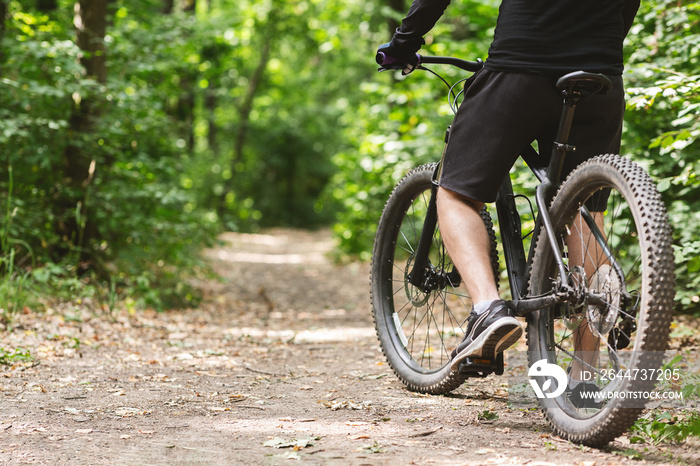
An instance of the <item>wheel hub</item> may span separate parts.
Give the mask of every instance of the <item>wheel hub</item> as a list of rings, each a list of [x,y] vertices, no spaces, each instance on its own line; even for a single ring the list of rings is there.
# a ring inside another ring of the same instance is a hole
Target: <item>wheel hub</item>
[[[591,278],[589,285],[589,292],[604,296],[605,305],[589,305],[587,309],[586,316],[588,321],[589,327],[593,333],[601,337],[607,336],[614,326],[620,311],[621,285],[618,275],[607,263],[598,268]]]
[[[420,287],[412,284],[409,278],[414,271],[414,257],[412,254],[407,261],[404,274],[405,290],[407,298],[413,305],[418,307],[423,305],[427,302],[432,291],[441,290],[445,288],[453,279],[451,275],[442,269],[438,269],[431,264],[424,272],[424,278]]]
[[[409,281],[410,274],[413,270],[414,259],[414,255],[412,254],[407,261],[404,274],[404,279],[405,285],[404,287],[407,298],[411,304],[417,307],[423,306],[428,300],[430,294],[430,290],[425,291],[414,285]]]
[[[576,266],[571,269],[568,282],[569,282],[571,289],[570,295],[575,298],[562,304],[562,320],[568,330],[576,330],[580,325],[584,318],[583,308],[586,304],[585,298],[586,296],[586,286],[587,282],[584,267]]]

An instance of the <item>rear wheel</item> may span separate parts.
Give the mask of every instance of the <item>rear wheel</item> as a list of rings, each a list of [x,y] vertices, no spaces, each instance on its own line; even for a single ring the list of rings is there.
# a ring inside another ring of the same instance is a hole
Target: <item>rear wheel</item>
[[[543,360],[567,370],[569,387],[576,384],[573,379],[596,385],[585,391],[599,393],[596,403],[577,401],[569,388],[560,396],[538,400],[556,433],[573,441],[593,446],[603,445],[625,432],[640,415],[646,401],[635,397],[653,389],[656,377],[651,376],[661,365],[672,317],[674,290],[674,269],[670,230],[664,206],[652,180],[641,168],[628,160],[614,155],[606,155],[592,159],[578,167],[565,181],[551,204],[550,215],[566,267],[567,277],[560,276],[546,233],[540,235],[534,255],[530,277],[530,294],[534,296],[548,292],[558,283],[569,283],[582,298],[577,302],[539,311],[529,316],[527,330],[530,366]],[[580,212],[608,193],[609,197],[604,212],[591,213],[599,233],[589,234],[590,226]]]
[[[445,248],[438,227],[433,234],[425,286],[417,287],[410,283],[408,277],[412,270],[417,248],[434,185],[432,179],[437,164],[428,164],[414,169],[401,180],[392,193],[385,207],[376,233],[371,270],[371,298],[376,329],[383,352],[398,378],[412,391],[435,394],[449,393],[463,383],[467,376],[450,370],[450,354],[464,336],[463,325],[471,310],[472,302]],[[491,254],[495,277],[499,277],[495,235],[489,213],[483,209],[482,216],[491,240]]]

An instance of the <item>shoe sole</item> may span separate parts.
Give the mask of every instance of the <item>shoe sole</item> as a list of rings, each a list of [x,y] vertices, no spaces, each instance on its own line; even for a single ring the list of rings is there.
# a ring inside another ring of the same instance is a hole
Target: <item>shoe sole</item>
[[[518,321],[512,317],[504,317],[496,321],[481,334],[478,338],[456,355],[451,364],[451,370],[455,371],[459,369],[460,362],[468,357],[478,357],[495,361],[496,356],[517,342],[523,333],[522,327]]]

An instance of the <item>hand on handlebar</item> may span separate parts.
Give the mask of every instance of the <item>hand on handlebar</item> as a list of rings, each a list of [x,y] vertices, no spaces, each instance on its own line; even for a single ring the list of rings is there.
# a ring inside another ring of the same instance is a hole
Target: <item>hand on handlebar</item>
[[[376,56],[376,61],[380,66],[379,71],[383,71],[395,69],[400,69],[403,75],[407,75],[416,69],[420,64],[420,56],[416,53],[408,52],[397,47],[390,43],[379,45]]]

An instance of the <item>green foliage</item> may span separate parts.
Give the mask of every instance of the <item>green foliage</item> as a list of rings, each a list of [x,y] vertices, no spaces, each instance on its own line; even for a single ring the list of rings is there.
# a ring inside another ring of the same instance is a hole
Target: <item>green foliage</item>
[[[477,415],[477,419],[480,421],[488,421],[492,422],[499,419],[500,417],[498,413],[491,411],[488,408]]]
[[[0,170],[0,201],[8,213],[2,227],[0,293],[12,302],[12,313],[35,297],[52,294],[68,300],[87,295],[101,300],[112,310],[121,301],[160,308],[178,304],[194,304],[198,298],[185,279],[204,268],[197,255],[222,227],[248,231],[275,225],[314,226],[331,222],[344,201],[344,194],[326,188],[340,169],[332,157],[351,150],[369,126],[358,131],[355,109],[366,103],[358,84],[375,75],[372,58],[380,29],[387,30],[377,2],[354,0],[222,0],[198,3],[196,11],[164,13],[161,0],[110,2],[106,37],[107,81],[101,84],[88,76],[81,62],[84,52],[76,45],[71,0],[62,0],[54,11],[39,13],[31,2],[10,1],[0,57],[0,140],[5,148],[0,166],[14,169],[15,184]]]
[[[330,185],[330,194],[342,205],[334,228],[342,254],[368,259],[380,214],[393,186],[412,168],[422,163],[438,161],[441,154],[446,129],[453,117],[447,102],[447,88],[435,77],[427,73],[416,72],[404,78],[397,72],[376,73],[376,65],[368,62],[364,78],[357,88],[362,93],[353,103],[353,108],[338,121],[345,129],[349,144],[341,148],[333,159],[339,170]],[[461,2],[451,5],[443,19],[426,38],[427,43],[422,52],[427,55],[454,55],[470,59],[484,58],[495,23],[497,5],[491,0]],[[376,51],[376,47],[389,39],[383,22],[378,31],[363,37],[364,41],[358,44],[369,61]],[[468,75],[442,66],[438,71],[454,83]],[[382,10],[382,14],[392,14],[387,10]]]
[[[208,29],[210,49],[216,49],[216,54],[201,54],[193,59],[202,71],[202,98],[215,97],[219,107],[212,117],[197,126],[205,134],[214,123],[219,132],[228,136],[202,147],[197,160],[192,160],[191,169],[193,183],[202,183],[202,203],[216,209],[226,227],[238,230],[252,230],[267,226],[282,225],[311,227],[327,223],[333,219],[336,201],[322,193],[337,168],[331,161],[331,155],[346,143],[346,137],[337,120],[354,107],[349,103],[359,74],[367,72],[357,67],[364,57],[351,47],[366,36],[373,18],[371,5],[356,0],[339,0],[287,1],[237,1],[232,12],[231,4],[212,9],[208,18],[200,18],[201,27]]]
[[[637,420],[630,430],[632,434],[629,440],[633,443],[649,443],[658,444],[664,442],[668,443],[681,442],[691,436],[700,437],[700,415],[693,413],[674,415],[668,412],[654,415],[650,418],[645,417]]]
[[[697,174],[700,167],[700,147],[697,142],[700,135],[700,35],[700,4],[693,2],[666,1],[643,3],[628,40],[631,51],[627,75],[629,101],[623,145],[625,153],[643,165],[658,182],[668,209],[674,233],[674,243],[677,267],[677,301],[682,311],[700,313],[700,281],[698,253],[700,249],[700,199],[698,195],[700,184]]]
[[[198,251],[216,232],[212,215],[196,208],[196,197],[182,182],[184,153],[172,136],[173,120],[165,107],[173,87],[165,78],[171,74],[169,63],[181,61],[167,36],[155,34],[153,29],[167,26],[174,37],[186,35],[188,25],[160,15],[145,28],[146,18],[151,18],[157,3],[141,5],[142,19],[129,14],[125,7],[118,8],[109,37],[109,60],[119,64],[103,86],[86,76],[79,60],[81,52],[73,42],[72,19],[60,8],[50,17],[25,8],[18,2],[10,2],[10,14],[2,44],[5,52],[0,85],[0,142],[6,149],[0,162],[0,197],[8,212],[1,230],[3,241],[0,257],[6,266],[0,283],[0,295],[7,296],[11,311],[22,305],[19,286],[27,286],[43,294],[59,294],[67,286],[71,293],[96,294],[101,283],[119,283],[118,291],[141,290],[142,304],[159,308],[175,304],[169,294],[174,294],[181,305],[193,298],[184,292],[183,277],[199,266]],[[90,169],[82,186],[66,182],[66,149],[70,145],[90,155]],[[87,131],[72,131],[71,120],[80,107],[89,104],[96,117]],[[75,235],[62,234],[71,223],[79,226]],[[138,53],[151,47],[153,55]]]

